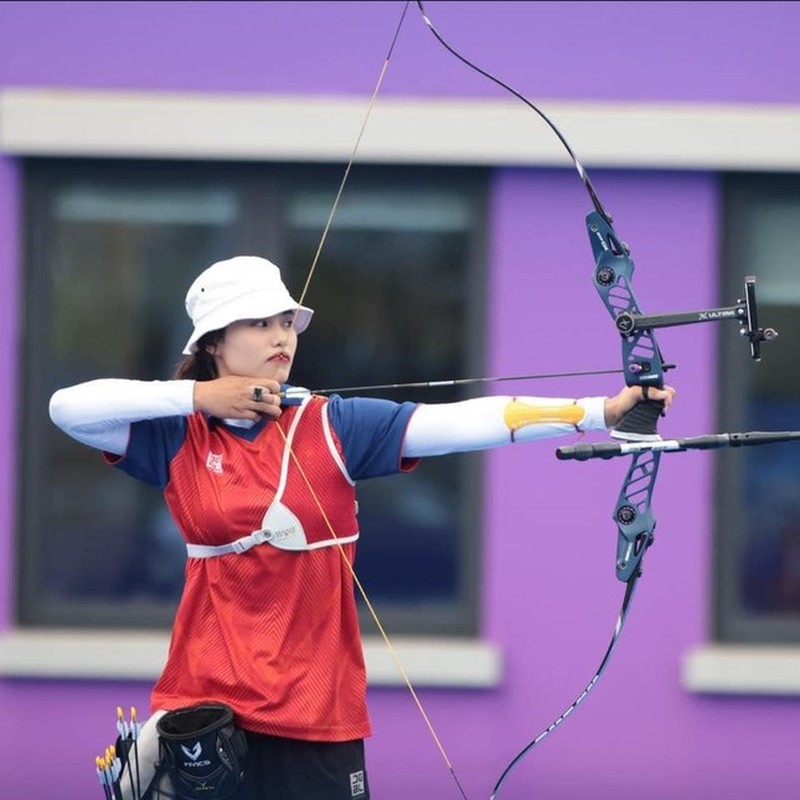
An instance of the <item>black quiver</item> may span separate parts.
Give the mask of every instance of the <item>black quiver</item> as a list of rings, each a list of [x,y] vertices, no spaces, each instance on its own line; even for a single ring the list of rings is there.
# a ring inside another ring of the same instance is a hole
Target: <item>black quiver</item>
[[[234,794],[243,777],[243,760],[248,748],[244,732],[235,726],[233,712],[228,705],[208,703],[171,711],[163,715],[157,723],[161,754],[161,769],[170,776],[176,798],[183,800],[222,800]]]

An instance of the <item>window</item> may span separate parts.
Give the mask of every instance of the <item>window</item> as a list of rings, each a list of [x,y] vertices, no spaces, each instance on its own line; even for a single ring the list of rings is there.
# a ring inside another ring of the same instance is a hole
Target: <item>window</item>
[[[25,165],[26,207],[25,333],[20,382],[22,393],[19,621],[25,625],[162,627],[170,624],[183,582],[184,547],[158,492],[104,465],[99,455],[68,439],[49,422],[46,404],[55,388],[98,377],[169,378],[191,328],[183,309],[184,293],[197,273],[213,261],[239,253],[261,253],[281,264],[289,290],[299,297],[341,178],[342,167],[30,159]],[[484,172],[476,170],[358,167],[352,174],[304,302],[317,309],[313,325],[303,337],[293,382],[311,389],[441,379],[481,373]],[[480,457],[474,454],[431,459],[413,474],[359,484],[361,538],[357,571],[389,629],[396,633],[474,633],[476,622]],[[466,397],[464,389],[371,393],[396,399],[442,402]]]
[[[729,177],[726,183],[725,278],[724,298],[741,296],[744,275],[756,274],[760,326],[777,328],[780,338],[773,344],[765,344],[761,364],[743,364],[749,358],[740,342],[721,337],[722,366],[719,416],[721,430],[800,430],[800,374],[796,368],[800,354],[800,269],[797,258],[800,247],[800,180],[797,176],[745,175]],[[715,633],[719,642],[800,642],[800,447],[786,444],[746,449],[728,454],[717,459],[718,479],[716,550],[718,557],[715,591]]]

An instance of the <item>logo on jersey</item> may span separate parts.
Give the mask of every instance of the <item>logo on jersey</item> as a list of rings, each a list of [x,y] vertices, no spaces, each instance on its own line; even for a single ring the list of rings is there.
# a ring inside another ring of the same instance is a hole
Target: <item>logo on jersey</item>
[[[350,774],[351,797],[359,797],[364,795],[366,791],[365,788],[365,779],[363,769]]]
[[[207,456],[206,465],[207,469],[218,474],[223,474],[222,458],[222,454],[216,454],[210,451],[209,451]]]

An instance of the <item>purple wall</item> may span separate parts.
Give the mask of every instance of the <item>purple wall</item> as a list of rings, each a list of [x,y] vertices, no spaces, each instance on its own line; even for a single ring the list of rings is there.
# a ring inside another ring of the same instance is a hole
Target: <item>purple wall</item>
[[[627,628],[611,666],[585,705],[514,774],[503,797],[613,798],[702,800],[713,792],[730,800],[789,797],[800,783],[800,765],[794,755],[798,713],[796,700],[698,698],[680,690],[680,656],[708,636],[712,462],[706,454],[665,457],[655,499],[659,527]],[[494,452],[488,459],[483,590],[483,630],[506,654],[506,680],[494,691],[420,692],[470,798],[484,797],[513,751],[556,717],[586,684],[611,635],[623,589],[613,574],[615,535],[610,515],[625,469],[622,463],[561,464],[549,443]],[[8,3],[0,4],[0,86],[107,87],[346,94],[371,91],[401,8],[399,3]],[[430,3],[427,10],[453,44],[533,97],[798,103],[800,99],[800,53],[794,41],[800,20],[798,3]],[[618,340],[590,282],[591,256],[583,222],[589,203],[574,173],[564,170],[499,170],[493,183],[490,226],[490,368],[492,373],[617,366]],[[636,291],[646,310],[673,310],[716,303],[718,201],[716,176],[696,173],[597,172],[592,177],[638,265]],[[92,758],[108,736],[117,704],[147,707],[146,684],[0,680],[0,783],[2,796],[75,800],[101,796],[92,773]],[[19,188],[15,162],[0,159],[0,426],[0,626],[13,618],[14,385],[18,358]],[[375,735],[368,743],[373,794],[382,800],[459,796],[405,691],[371,690]],[[412,7],[384,87],[387,94],[497,96],[493,87],[456,63],[437,46]],[[713,330],[666,331],[660,338],[666,356],[680,364],[670,380],[680,387],[680,402],[662,426],[665,432],[691,434],[713,430]],[[555,395],[613,392],[614,380],[584,380],[525,389]]]
[[[0,79],[5,85],[137,88],[166,88],[178,90],[301,92],[332,94],[366,91],[376,78],[404,4],[400,2],[6,2],[0,5]],[[425,6],[434,23],[457,49],[534,97],[796,103],[800,94],[800,53],[795,45],[800,16],[797,2],[433,2]],[[460,65],[434,41],[412,3],[384,89],[387,94],[496,95],[498,89]]]

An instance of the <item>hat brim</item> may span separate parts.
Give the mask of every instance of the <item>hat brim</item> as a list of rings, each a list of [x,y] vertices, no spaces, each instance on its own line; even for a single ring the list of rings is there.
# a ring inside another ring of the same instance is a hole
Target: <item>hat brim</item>
[[[210,315],[196,325],[182,352],[185,356],[197,352],[197,343],[201,337],[212,331],[223,329],[234,322],[245,319],[263,319],[288,311],[295,311],[293,328],[299,334],[306,330],[311,321],[314,311],[308,307],[297,305],[287,307],[265,313],[265,307],[259,304],[258,299],[254,296],[250,305],[237,305],[236,312],[232,317],[232,310],[226,309],[215,315]],[[246,313],[249,308],[253,313]]]

